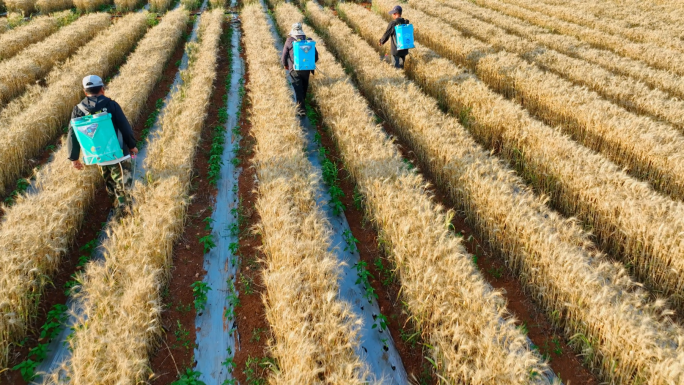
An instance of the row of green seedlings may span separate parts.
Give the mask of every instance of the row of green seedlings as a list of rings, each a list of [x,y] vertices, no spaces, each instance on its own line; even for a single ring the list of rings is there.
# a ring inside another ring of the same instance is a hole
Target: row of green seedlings
[[[226,130],[225,126],[229,117],[226,105],[228,100],[232,77],[232,72],[228,72],[224,85],[226,92],[223,97],[223,105],[218,112],[218,124],[213,128],[212,141],[208,166],[208,180],[211,185],[216,186],[220,177],[220,172],[223,165],[222,156],[225,146],[225,136]],[[224,317],[233,323],[236,316],[235,310],[239,305],[239,296],[231,276],[227,281],[228,287],[227,299],[229,304],[224,312]],[[207,294],[212,288],[202,281],[196,281],[192,285],[195,309],[198,313],[205,310],[207,299]],[[199,239],[199,241],[203,246],[205,255],[216,246],[213,233],[213,221],[210,210],[209,215],[203,220],[206,229],[210,234]],[[191,369],[187,369],[173,385],[205,385],[199,378],[201,372]],[[236,220],[229,227],[230,235],[234,237],[239,236],[241,226],[244,221],[242,202],[238,202],[238,207],[231,209],[231,213]],[[232,374],[236,366],[233,357],[232,349],[228,347],[228,358],[221,363]],[[236,255],[239,248],[239,242],[231,242],[228,247],[232,255],[231,264],[234,268],[237,263]],[[237,168],[240,164],[239,153],[240,149],[238,145],[234,150],[234,156],[231,162]],[[229,27],[224,35],[224,42],[229,44],[232,40],[233,28]],[[227,51],[228,58],[227,62],[228,68],[232,68],[233,54],[230,45]],[[240,79],[239,97],[240,101],[245,94],[244,79]],[[236,378],[224,380],[221,385],[236,385]],[[231,133],[237,137],[240,133],[240,127],[237,123]],[[242,276],[246,290],[252,292],[250,283]],[[233,193],[237,194],[239,185],[233,185]],[[241,111],[237,111],[237,119],[239,123]],[[178,323],[179,329],[183,326]],[[233,332],[234,327],[228,332]]]
[[[35,371],[38,366],[46,359],[48,351],[48,347],[52,340],[59,335],[61,327],[66,325],[68,318],[68,307],[63,304],[55,304],[47,314],[47,318],[45,323],[41,327],[38,341],[41,341],[37,346],[29,350],[26,359],[13,367],[12,370],[19,371],[24,381],[29,382],[34,380],[37,375]],[[104,230],[99,230],[95,238],[89,241],[79,249],[83,253],[78,259],[76,267],[76,271],[83,269],[93,256],[98,244],[98,240]],[[66,296],[74,294],[78,287],[79,283],[75,271],[64,285],[64,292]],[[17,346],[22,347],[28,342],[29,337],[25,337]],[[106,223],[102,223],[102,229],[104,229]],[[73,328],[72,333],[67,337],[67,341],[73,333]]]

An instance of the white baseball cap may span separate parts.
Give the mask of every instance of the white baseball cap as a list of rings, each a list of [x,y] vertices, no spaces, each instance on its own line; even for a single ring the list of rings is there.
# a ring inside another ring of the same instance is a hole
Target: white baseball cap
[[[84,89],[88,88],[104,86],[102,79],[99,76],[95,75],[89,75],[85,77],[84,77],[82,81],[83,87]]]

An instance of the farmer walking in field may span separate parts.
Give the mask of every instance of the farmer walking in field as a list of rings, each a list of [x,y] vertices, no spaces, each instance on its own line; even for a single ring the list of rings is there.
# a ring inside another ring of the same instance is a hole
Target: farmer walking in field
[[[295,92],[295,98],[297,106],[297,116],[306,116],[305,103],[306,96],[308,89],[310,75],[314,74],[314,70],[300,70],[296,69],[295,46],[304,42],[311,42],[311,38],[307,39],[302,27],[302,23],[294,23],[283,48],[281,60],[284,67],[288,72]],[[318,52],[314,44],[314,53],[315,59],[313,65],[319,60]]]
[[[131,155],[135,156],[138,152],[133,132],[131,127],[119,104],[115,101],[105,96],[105,88],[101,78],[95,75],[88,75],[82,81],[85,94],[85,98],[73,108],[67,141],[67,147],[70,159],[77,170],[83,170],[85,166],[79,158],[83,148],[85,165],[97,164],[104,179],[107,192],[113,201],[114,211],[114,218],[120,218],[126,211],[130,204],[129,190],[132,185],[132,170]]]
[[[395,68],[403,69],[406,56],[408,55],[409,51],[408,49],[397,49],[397,36],[395,27],[399,25],[410,24],[407,19],[402,18],[402,6],[397,5],[388,13],[391,14],[393,19],[389,24],[385,32],[378,42],[379,46],[384,45],[389,39],[391,43],[390,53],[393,56]]]

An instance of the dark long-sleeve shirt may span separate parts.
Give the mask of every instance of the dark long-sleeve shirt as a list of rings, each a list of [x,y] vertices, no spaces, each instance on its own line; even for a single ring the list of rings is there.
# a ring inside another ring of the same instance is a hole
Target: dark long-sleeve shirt
[[[129,148],[135,148],[137,143],[130,125],[120,106],[115,101],[101,95],[96,97],[88,96],[80,103],[92,114],[103,112],[111,113],[112,122],[124,155],[130,155]],[[67,138],[67,149],[69,153],[69,160],[75,161],[79,159],[81,148],[73,128],[70,123]],[[71,115],[71,119],[82,117],[86,115],[82,110],[75,106]]]
[[[385,32],[379,41],[383,46],[389,39],[391,43],[391,55],[398,56],[406,56],[408,53],[408,49],[397,50],[396,40],[396,36],[395,27],[402,24],[409,24],[409,20],[399,17],[399,18],[392,20],[389,24]]]
[[[294,70],[294,61],[293,42],[303,40],[308,40],[305,35],[300,35],[295,37],[289,36],[288,37],[284,45],[281,57],[281,61],[283,66],[289,70]],[[315,62],[318,62],[319,56],[317,49],[315,51]]]

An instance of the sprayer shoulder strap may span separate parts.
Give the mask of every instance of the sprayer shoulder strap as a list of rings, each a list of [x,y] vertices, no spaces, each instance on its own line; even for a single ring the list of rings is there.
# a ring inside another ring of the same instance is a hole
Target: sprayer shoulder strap
[[[90,111],[81,103],[79,103],[78,105],[77,103],[77,108],[83,112],[86,116],[91,115]]]

